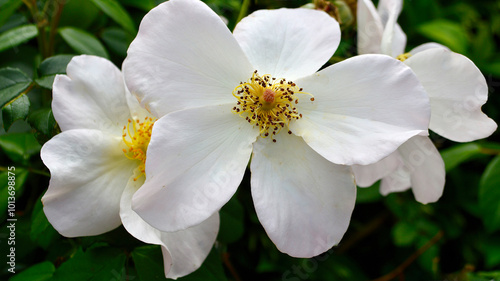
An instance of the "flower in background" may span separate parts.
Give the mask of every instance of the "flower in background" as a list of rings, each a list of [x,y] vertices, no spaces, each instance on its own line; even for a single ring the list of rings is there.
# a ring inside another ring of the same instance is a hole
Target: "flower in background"
[[[485,79],[476,65],[465,56],[452,52],[448,48],[436,43],[428,43],[421,45],[405,54],[406,36],[396,21],[402,9],[402,0],[380,0],[377,10],[370,0],[358,0],[358,53],[363,54],[377,53],[389,55],[402,61],[412,69],[425,89],[430,99],[431,113],[429,128],[444,137],[457,142],[466,142],[488,137],[497,129],[496,123],[481,111],[481,106],[487,101],[488,89]],[[436,202],[442,194],[445,181],[444,163],[438,151],[428,137],[416,135],[388,157],[373,165],[353,167],[358,185],[364,187],[370,186],[381,178],[381,193],[385,195],[391,192],[408,190],[411,186],[417,201],[423,203]]]
[[[174,231],[190,227],[213,215],[232,197],[242,179],[251,156],[251,190],[257,216],[271,239],[281,251],[295,257],[312,257],[325,251],[340,241],[348,226],[355,201],[356,188],[349,165],[374,163],[386,156],[411,137],[427,131],[429,108],[425,92],[410,69],[400,62],[383,55],[367,55],[349,59],[317,72],[333,54],[340,41],[340,30],[337,22],[323,12],[306,9],[258,10],[240,21],[232,34],[221,20],[207,5],[197,0],[171,0],[150,11],[143,19],[137,37],[131,44],[123,68],[128,87],[150,111],[161,118],[155,123],[146,161],[146,183],[133,195],[133,209],[151,225],[163,231]]]
[[[143,242],[161,245],[164,261],[166,277],[175,278],[189,274],[199,267],[210,251],[217,235],[219,224],[218,214],[214,214],[201,224],[185,230],[174,233],[165,233],[153,228],[131,210],[131,198],[144,182],[145,162],[146,152],[151,135],[151,130],[156,119],[143,109],[127,90],[120,70],[107,60],[99,57],[81,55],[73,58],[67,68],[67,75],[57,75],[53,87],[53,114],[62,131],[46,143],[41,150],[41,158],[51,172],[49,188],[43,197],[44,211],[49,221],[60,234],[69,237],[97,235],[112,230],[121,224],[135,237]]]

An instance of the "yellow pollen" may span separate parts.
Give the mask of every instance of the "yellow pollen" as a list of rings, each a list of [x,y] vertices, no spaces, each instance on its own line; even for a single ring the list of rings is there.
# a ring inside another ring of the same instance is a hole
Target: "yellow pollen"
[[[273,136],[280,132],[286,125],[288,129],[290,121],[302,118],[302,114],[299,113],[295,105],[299,103],[299,97],[295,94],[302,94],[311,96],[310,101],[314,101],[314,97],[310,93],[304,92],[302,88],[298,88],[296,84],[291,81],[283,79],[277,79],[269,75],[259,76],[255,70],[251,78],[246,82],[241,82],[233,91],[233,95],[237,100],[236,106],[233,107],[232,112],[239,115],[247,120],[250,124],[259,128],[261,137],[265,138],[270,135],[274,143],[276,141]],[[293,133],[287,129],[289,134]]]
[[[412,56],[411,55],[410,53],[403,53],[405,54],[398,55],[396,58],[397,60],[404,61]]]
[[[123,149],[124,154],[128,159],[135,160],[139,161],[138,174],[134,179],[135,181],[142,176],[145,175],[145,168],[146,154],[147,148],[149,144],[151,136],[151,132],[155,121],[153,118],[147,117],[141,122],[140,120],[132,120],[128,119],[128,124],[123,127],[123,133],[122,138],[124,143],[127,145],[128,149]]]

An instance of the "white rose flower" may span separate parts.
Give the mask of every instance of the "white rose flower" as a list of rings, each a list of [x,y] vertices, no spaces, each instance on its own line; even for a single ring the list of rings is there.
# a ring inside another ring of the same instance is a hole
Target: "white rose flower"
[[[41,158],[51,173],[49,188],[42,198],[45,213],[49,221],[60,234],[69,237],[98,235],[109,231],[123,224],[129,233],[143,242],[161,245],[164,261],[165,276],[175,278],[189,274],[200,266],[210,251],[218,233],[219,221],[218,213],[214,213],[199,225],[174,233],[166,233],[153,228],[131,210],[131,198],[144,182],[146,152],[155,118],[139,105],[137,101],[126,88],[120,70],[109,61],[99,57],[82,55],[73,58],[67,67],[67,75],[57,75],[54,82],[52,108],[54,116],[62,131],[43,145],[41,152]]]
[[[356,189],[351,170],[347,165],[373,163],[385,157],[408,139],[427,130],[429,114],[428,98],[413,72],[401,62],[382,55],[369,55],[352,58],[318,71],[333,54],[340,41],[340,29],[338,23],[324,12],[306,9],[258,10],[240,21],[232,34],[221,20],[208,6],[197,0],[171,0],[156,7],[143,18],[137,38],[131,44],[123,67],[128,87],[150,111],[161,117],[155,124],[146,162],[146,182],[134,196],[132,202],[134,210],[151,225],[163,231],[174,231],[195,225],[217,212],[234,194],[243,177],[250,158],[252,195],[258,217],[270,238],[281,251],[296,257],[311,257],[324,252],[340,241],[348,226],[355,201]]]
[[[452,52],[444,46],[436,43],[428,43],[421,45],[405,54],[406,35],[396,21],[402,9],[402,0],[380,0],[377,9],[370,0],[358,0],[358,54],[385,54],[401,60],[412,69],[425,89],[430,99],[431,113],[429,129],[444,137],[457,142],[466,142],[488,137],[496,130],[497,126],[495,122],[481,111],[481,106],[487,102],[488,88],[485,79],[476,65],[465,56]],[[445,182],[445,169],[443,160],[430,139],[424,136],[415,136],[382,161],[368,166],[353,165],[357,184],[362,187],[370,186],[378,180],[382,179],[380,189],[382,194],[406,190],[411,187],[417,201],[424,203],[435,202],[441,197]],[[407,95],[406,91],[400,94]]]

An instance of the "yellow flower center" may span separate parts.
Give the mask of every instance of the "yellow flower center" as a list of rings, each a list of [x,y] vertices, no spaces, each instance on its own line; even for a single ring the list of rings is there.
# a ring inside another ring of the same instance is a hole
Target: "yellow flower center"
[[[405,54],[398,55],[396,58],[397,60],[404,61],[412,56],[411,55],[410,53],[403,53]]]
[[[294,82],[283,79],[277,79],[269,75],[259,76],[256,70],[253,74],[247,83],[241,82],[233,91],[233,95],[237,100],[237,104],[233,107],[232,112],[239,115],[244,118],[251,124],[259,128],[261,137],[265,138],[271,135],[273,142],[277,141],[272,137],[280,132],[286,125],[288,128],[290,121],[302,118],[302,114],[300,114],[295,106],[300,101],[296,94],[303,94],[311,96],[310,100],[314,102],[314,98],[311,94],[304,92],[302,88],[298,88]],[[288,129],[288,134],[293,133]]]
[[[128,120],[128,124],[123,127],[123,133],[122,138],[124,143],[127,145],[128,149],[123,149],[124,154],[128,159],[135,160],[139,161],[138,174],[134,179],[135,181],[142,176],[145,175],[145,170],[146,152],[150,141],[152,129],[155,121],[157,121],[152,119],[154,118],[146,117],[142,123],[140,120]]]

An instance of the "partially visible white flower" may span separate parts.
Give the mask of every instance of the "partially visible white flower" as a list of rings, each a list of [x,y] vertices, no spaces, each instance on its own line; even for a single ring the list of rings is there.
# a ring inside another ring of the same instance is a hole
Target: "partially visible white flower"
[[[204,220],[222,207],[237,190],[251,157],[251,191],[257,215],[267,233],[279,250],[295,257],[311,257],[322,253],[340,241],[348,226],[355,201],[356,188],[350,168],[344,165],[373,163],[383,158],[411,137],[427,130],[429,109],[427,97],[411,70],[401,62],[382,55],[359,56],[318,71],[334,53],[340,41],[340,29],[338,23],[324,12],[302,9],[258,10],[240,21],[232,34],[216,14],[199,0],[171,0],[150,11],[143,19],[137,37],[132,43],[123,66],[127,84],[132,93],[138,96],[142,104],[161,117],[156,123],[148,150],[146,183],[133,197],[133,209],[151,225],[168,232],[183,229]],[[399,95],[403,90],[408,92],[404,98]]]
[[[389,55],[402,61],[412,69],[424,87],[429,97],[431,105],[431,116],[429,128],[444,137],[457,142],[466,142],[488,137],[497,129],[496,123],[481,111],[481,106],[487,101],[488,89],[485,79],[478,68],[465,56],[452,52],[444,46],[436,43],[428,43],[421,45],[405,54],[406,36],[396,21],[402,9],[402,0],[380,0],[377,10],[370,0],[358,0],[358,52],[362,54],[377,53]],[[376,181],[383,178],[380,191],[384,194],[395,191],[400,191],[412,188],[418,202],[427,203],[437,201],[440,197],[444,188],[445,176],[444,163],[436,148],[429,148],[432,143],[427,137],[415,137],[381,162],[367,166],[353,166],[357,184],[363,187],[370,186]]]
[[[165,276],[175,278],[189,274],[199,267],[210,251],[217,235],[219,224],[219,217],[216,213],[201,224],[185,230],[174,233],[161,232],[143,221],[131,208],[131,198],[144,182],[144,178],[146,150],[151,136],[151,131],[155,118],[148,113],[127,90],[120,70],[107,60],[99,57],[82,55],[73,58],[67,66],[67,75],[57,75],[53,87],[53,97],[52,108],[54,116],[62,131],[42,146],[41,158],[51,172],[49,188],[42,198],[45,213],[49,221],[59,233],[67,237],[99,235],[115,228],[121,224],[135,237],[143,242],[161,245],[164,261]]]

